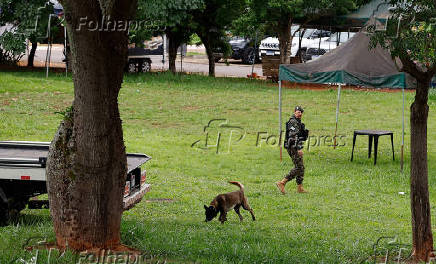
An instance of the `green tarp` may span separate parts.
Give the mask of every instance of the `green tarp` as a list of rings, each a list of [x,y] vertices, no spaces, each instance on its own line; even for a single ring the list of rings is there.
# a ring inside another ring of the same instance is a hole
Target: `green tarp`
[[[414,88],[414,79],[407,74],[398,70],[401,66],[401,63],[392,59],[388,51],[380,47],[373,49],[368,48],[370,39],[367,33],[359,32],[346,43],[327,53],[316,60],[304,63],[284,65],[280,65],[279,72],[279,80],[283,80],[300,83],[316,83],[320,84],[337,83],[367,87],[384,88]]]

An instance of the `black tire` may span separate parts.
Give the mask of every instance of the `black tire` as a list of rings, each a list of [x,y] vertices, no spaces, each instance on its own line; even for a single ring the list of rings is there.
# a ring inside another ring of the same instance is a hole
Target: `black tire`
[[[9,218],[9,210],[8,206],[4,202],[0,202],[0,226],[4,226],[8,224]]]
[[[149,60],[143,60],[142,62],[141,60],[140,67],[140,71],[145,73],[146,72],[150,72],[151,70],[151,61]]]
[[[254,63],[256,59],[255,49],[253,47],[249,47],[245,49],[242,59],[242,61],[244,64],[248,64],[250,65]]]
[[[25,197],[20,197],[16,198],[13,198],[13,199],[9,201],[9,203],[7,211],[8,221],[11,222],[17,222],[20,216],[20,212],[24,209],[25,209],[28,202],[29,198]]]
[[[127,68],[127,72],[129,73],[133,73],[138,71],[137,66],[137,62],[133,60],[129,60],[128,63]]]
[[[216,63],[220,61],[222,59],[219,57],[215,57],[214,61],[216,62]]]

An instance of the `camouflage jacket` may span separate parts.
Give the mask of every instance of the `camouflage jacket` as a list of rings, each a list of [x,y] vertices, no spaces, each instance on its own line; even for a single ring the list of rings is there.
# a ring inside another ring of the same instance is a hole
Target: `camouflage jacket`
[[[305,129],[305,125],[301,121],[301,119],[296,118],[294,114],[286,124],[286,131],[285,135],[284,146],[286,149],[290,147],[296,147],[297,149],[301,149],[303,148],[302,144],[307,138],[308,134],[308,130]]]

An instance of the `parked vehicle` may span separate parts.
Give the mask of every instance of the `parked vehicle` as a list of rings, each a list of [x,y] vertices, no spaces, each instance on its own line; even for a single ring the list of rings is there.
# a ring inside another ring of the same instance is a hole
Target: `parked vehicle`
[[[162,54],[163,50],[162,44],[156,49],[146,49],[138,47],[128,49],[128,59],[125,67],[125,71],[132,73],[135,72],[147,72],[151,71],[152,59],[148,56],[153,55],[157,55]]]
[[[49,142],[0,141],[0,224],[6,224],[8,220],[17,216],[21,210],[28,206],[29,209],[35,209],[48,208],[50,203],[46,200],[30,200],[30,198],[47,193],[45,170],[49,148]],[[150,185],[146,183],[146,170],[141,170],[141,166],[152,158],[144,154],[127,154],[128,171],[127,171],[123,205],[124,211],[131,208],[142,199],[146,192],[150,191]]]
[[[330,35],[329,31],[313,29],[305,29],[302,37],[301,34],[302,30],[300,30],[300,26],[295,25],[291,27],[291,34],[295,34],[292,41],[291,48],[291,52],[290,56],[296,56],[299,50],[302,57],[303,57],[309,47],[311,47],[318,43],[321,36],[321,41],[326,40]],[[259,55],[276,56],[280,55],[279,41],[277,37],[268,37],[261,41]],[[299,42],[301,37],[301,46],[300,46]]]
[[[303,61],[315,60],[329,51],[334,49],[338,46],[346,42],[352,37],[356,34],[352,32],[335,32],[337,33],[332,33],[330,37],[323,39],[322,37],[320,41],[313,43],[311,43],[303,57]],[[338,37],[339,34],[339,39]]]
[[[246,38],[240,37],[232,37],[228,42],[232,50],[230,58],[237,60],[241,60],[245,64],[253,64],[253,62],[259,61],[259,56],[256,50],[259,49],[254,47],[254,41]],[[223,57],[223,53],[220,48],[217,48],[214,53],[215,59],[216,62],[220,61]]]
[[[232,59],[239,60],[243,60],[241,61],[245,64],[252,64],[259,60],[259,57],[257,52],[255,51],[259,48],[254,46],[254,41],[250,40],[250,39],[238,37],[234,37],[228,42],[231,46],[232,50]]]

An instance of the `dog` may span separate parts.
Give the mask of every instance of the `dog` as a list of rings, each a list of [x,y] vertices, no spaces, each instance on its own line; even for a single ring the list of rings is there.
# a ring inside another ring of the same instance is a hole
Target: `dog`
[[[205,204],[204,206],[206,218],[205,222],[211,221],[217,216],[218,212],[220,213],[219,220],[223,225],[227,218],[227,212],[233,209],[238,215],[241,222],[243,221],[243,217],[241,215],[239,210],[242,205],[243,210],[244,209],[250,212],[253,221],[255,221],[255,216],[253,211],[249,205],[246,197],[244,193],[244,186],[240,182],[230,181],[228,182],[239,187],[240,190],[224,194],[220,194],[213,199],[208,208]]]

